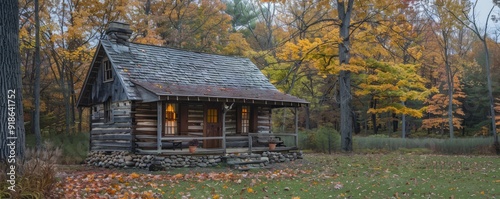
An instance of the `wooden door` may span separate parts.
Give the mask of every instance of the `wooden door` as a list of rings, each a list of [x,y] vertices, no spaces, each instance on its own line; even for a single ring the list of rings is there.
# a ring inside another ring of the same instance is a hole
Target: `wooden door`
[[[208,104],[205,108],[205,129],[204,136],[207,137],[221,137],[222,135],[221,124],[221,110],[220,106],[217,105],[219,104]],[[218,139],[220,140],[214,139],[216,140],[204,140],[204,148],[220,148],[222,145],[222,140]]]

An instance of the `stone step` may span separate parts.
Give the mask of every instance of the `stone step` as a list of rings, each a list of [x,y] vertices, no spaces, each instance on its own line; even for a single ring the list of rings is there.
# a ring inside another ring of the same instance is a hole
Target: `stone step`
[[[249,158],[259,158],[263,156],[260,154],[244,154],[236,155],[230,154],[232,155],[227,155],[220,157],[223,159],[231,159],[238,158],[242,159]]]
[[[228,160],[227,163],[229,165],[239,165],[254,164],[258,164],[267,162],[270,160],[258,160],[242,161],[232,161]]]
[[[273,167],[269,166],[259,167],[247,166],[243,166],[245,167],[240,167],[235,170],[244,171],[254,170],[261,169],[269,169]]]

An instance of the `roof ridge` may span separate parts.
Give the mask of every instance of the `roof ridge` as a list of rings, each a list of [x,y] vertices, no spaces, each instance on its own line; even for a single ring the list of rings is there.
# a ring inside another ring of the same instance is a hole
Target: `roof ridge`
[[[161,48],[165,48],[169,49],[182,51],[187,52],[204,54],[209,55],[214,55],[227,57],[236,58],[248,59],[249,60],[250,58],[244,56],[232,55],[228,55],[220,54],[212,52],[208,52],[198,51],[191,49],[180,48],[176,47],[166,46],[161,46],[152,44],[148,44],[133,42],[129,42],[129,44],[133,44],[140,45],[148,46]],[[120,45],[122,44],[118,44],[116,45]]]

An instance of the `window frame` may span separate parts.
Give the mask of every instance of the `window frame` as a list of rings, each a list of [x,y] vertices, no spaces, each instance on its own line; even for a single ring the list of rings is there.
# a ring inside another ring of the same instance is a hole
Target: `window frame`
[[[108,123],[114,123],[114,119],[113,115],[112,104],[111,98],[110,98],[103,103],[104,115],[104,123],[110,124]]]
[[[250,133],[250,121],[251,107],[247,105],[242,105],[239,110],[240,126],[239,133],[242,134],[246,134]]]
[[[165,103],[164,106],[164,120],[165,120],[164,124],[164,128],[163,132],[165,136],[179,135],[179,104],[177,103]],[[169,105],[171,105],[173,110],[167,110],[169,109]],[[173,119],[172,119],[168,117],[173,117]]]
[[[112,67],[111,63],[109,59],[104,59],[102,64],[103,68],[103,82],[110,82],[114,80]]]

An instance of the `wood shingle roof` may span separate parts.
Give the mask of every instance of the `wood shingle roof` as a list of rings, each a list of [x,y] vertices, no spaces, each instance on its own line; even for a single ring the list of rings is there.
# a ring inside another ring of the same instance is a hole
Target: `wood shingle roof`
[[[106,39],[102,39],[100,45],[110,60],[119,79],[122,83],[129,100],[142,100],[140,89],[144,89],[158,96],[185,96],[211,97],[229,99],[245,99],[277,102],[284,102],[300,104],[309,103],[304,100],[281,92],[273,85],[269,81],[253,63],[247,58],[201,53],[150,45],[131,43],[127,45],[117,44]]]

